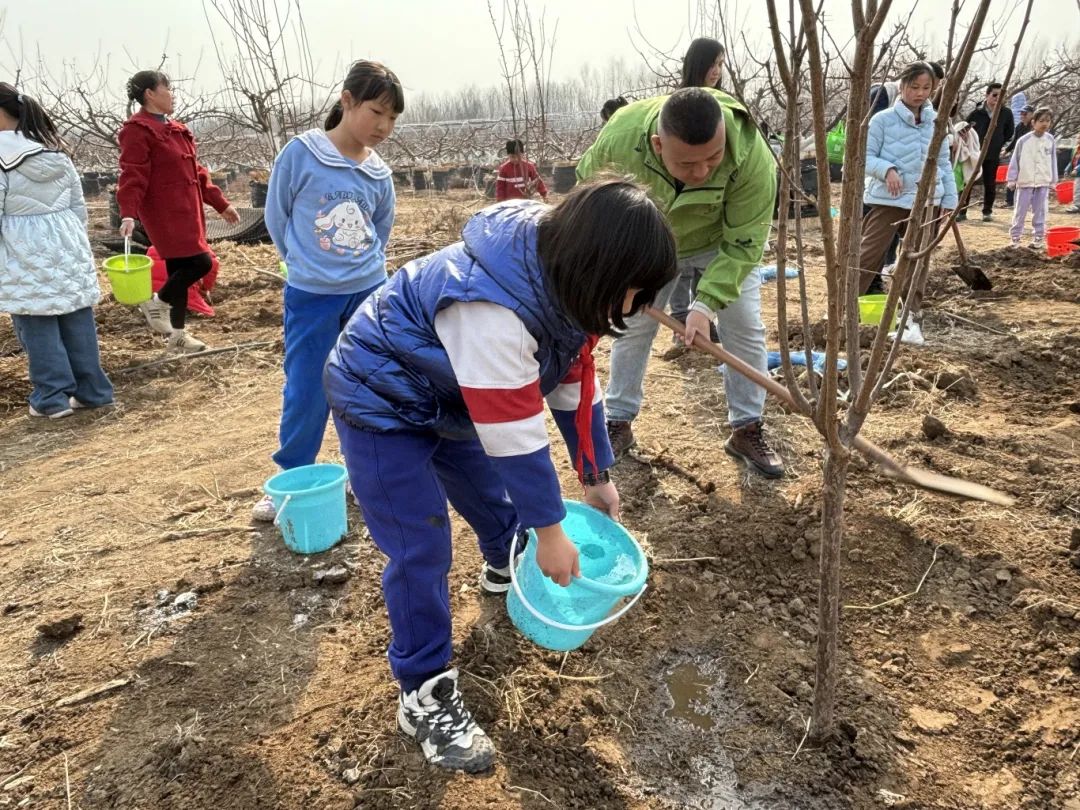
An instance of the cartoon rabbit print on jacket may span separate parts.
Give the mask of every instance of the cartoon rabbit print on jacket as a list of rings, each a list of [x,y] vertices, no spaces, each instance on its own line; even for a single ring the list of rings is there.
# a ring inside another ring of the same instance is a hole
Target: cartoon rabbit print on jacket
[[[346,199],[327,211],[320,210],[315,221],[316,232],[319,236],[320,247],[324,250],[334,249],[340,254],[350,249],[356,256],[369,249],[374,242],[374,231],[370,218],[357,202]]]

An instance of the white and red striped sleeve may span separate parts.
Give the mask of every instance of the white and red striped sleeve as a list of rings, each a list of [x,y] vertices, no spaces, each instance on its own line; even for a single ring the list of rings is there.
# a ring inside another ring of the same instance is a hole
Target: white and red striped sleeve
[[[546,526],[561,521],[565,514],[557,475],[551,460],[539,376],[539,366],[535,356],[538,346],[521,321],[510,309],[487,302],[458,302],[437,313],[434,325],[440,341],[446,351],[480,441],[500,475],[524,525],[528,527]]]

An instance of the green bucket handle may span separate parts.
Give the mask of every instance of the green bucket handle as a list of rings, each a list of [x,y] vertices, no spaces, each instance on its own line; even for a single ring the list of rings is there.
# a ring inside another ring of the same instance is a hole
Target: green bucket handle
[[[520,586],[516,576],[516,567],[520,562],[515,555],[518,537],[516,532],[511,542],[510,555],[510,572],[511,584],[522,605],[538,620],[551,627],[565,631],[593,631],[601,627],[614,622],[628,612],[649,587],[646,582],[641,589],[623,608],[601,620],[590,624],[578,625],[571,625],[558,622],[546,616],[531,605]]]

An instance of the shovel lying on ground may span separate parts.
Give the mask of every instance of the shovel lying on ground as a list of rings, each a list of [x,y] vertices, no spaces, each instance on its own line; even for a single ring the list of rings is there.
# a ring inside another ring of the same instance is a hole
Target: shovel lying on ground
[[[980,267],[971,264],[957,225],[955,221],[950,224],[955,238],[960,259],[960,265],[953,265],[953,270],[965,283],[971,290],[986,291],[993,289],[993,283]]]
[[[922,488],[1005,506],[1011,505],[1014,501],[1010,496],[980,484],[932,472],[924,469],[907,466],[867,439],[857,435],[852,442],[852,446],[884,470],[890,476]],[[700,334],[695,336],[693,346],[713,356],[761,387],[786,404],[795,412],[802,413],[787,388],[778,382],[763,374]],[[652,307],[646,307],[644,312],[682,337],[685,333],[684,325],[667,314]]]

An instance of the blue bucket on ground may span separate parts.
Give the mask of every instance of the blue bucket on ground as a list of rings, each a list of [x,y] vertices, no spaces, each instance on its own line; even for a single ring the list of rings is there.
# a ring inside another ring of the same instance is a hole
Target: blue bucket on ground
[[[285,544],[290,550],[302,554],[315,554],[330,549],[347,534],[346,493],[347,470],[340,464],[315,464],[290,469],[272,477],[263,486],[264,492],[272,498],[277,513],[274,523],[281,531]]]
[[[564,501],[567,512],[562,529],[578,548],[581,575],[564,588],[544,576],[536,561],[537,539],[530,529],[530,541],[515,565],[511,565],[511,587],[507,595],[507,609],[511,619],[520,632],[539,646],[556,651],[574,650],[584,644],[599,627],[614,622],[630,609],[645,590],[649,566],[643,550],[625,528],[597,510],[575,501]],[[621,599],[632,596],[632,600],[617,612],[611,613]],[[516,552],[516,535],[511,550],[511,560]]]

